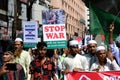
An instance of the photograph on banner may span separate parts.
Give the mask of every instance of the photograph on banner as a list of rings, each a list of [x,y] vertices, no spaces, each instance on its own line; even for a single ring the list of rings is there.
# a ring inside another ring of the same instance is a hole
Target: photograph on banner
[[[63,48],[67,47],[66,44],[66,36],[65,21],[65,14],[63,10],[43,10],[42,12],[42,16],[43,30],[43,41],[46,41],[47,43],[47,48],[50,49],[59,48]]]
[[[23,40],[25,44],[24,46],[27,47],[35,47],[36,43],[38,43],[38,22],[36,21],[24,21],[23,24]]]
[[[42,13],[42,23],[45,24],[65,24],[65,14],[64,10],[43,10]]]
[[[88,45],[89,40],[92,40],[93,36],[91,35],[85,35],[84,44],[85,46]]]

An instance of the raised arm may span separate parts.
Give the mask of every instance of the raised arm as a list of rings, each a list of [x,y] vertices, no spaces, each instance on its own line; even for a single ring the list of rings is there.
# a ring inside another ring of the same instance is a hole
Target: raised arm
[[[110,24],[110,30],[109,28],[110,33],[109,38],[109,44],[113,44],[113,36],[114,24],[112,24],[114,23]]]

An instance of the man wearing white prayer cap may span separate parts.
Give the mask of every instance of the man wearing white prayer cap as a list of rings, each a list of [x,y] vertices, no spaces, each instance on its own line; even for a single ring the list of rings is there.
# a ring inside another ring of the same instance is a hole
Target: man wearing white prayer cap
[[[94,40],[90,40],[89,42],[88,40],[88,45],[91,44],[96,44],[98,43]]]
[[[99,60],[92,64],[92,65],[90,69],[92,71],[98,71],[96,72],[101,71],[105,71],[116,70],[120,70],[120,68],[116,62],[114,58],[115,57],[113,57],[111,52],[106,52],[106,50],[104,46],[98,46],[96,49],[97,52],[96,53],[98,59]]]
[[[88,46],[88,53],[92,54],[90,55],[95,55],[96,51],[97,43],[95,40],[90,40],[88,43],[87,48]]]
[[[71,55],[74,56],[76,55],[78,47],[78,41],[76,40],[73,40],[69,41],[69,50],[71,51]]]
[[[78,41],[76,40],[71,40],[69,43],[70,48],[71,46],[74,47],[74,46],[78,47]]]
[[[20,38],[16,38],[15,41],[19,41],[23,42],[24,41]]]
[[[16,38],[14,42],[14,48],[15,48],[15,52],[14,52],[14,60],[17,63],[21,64],[23,66],[23,68],[26,75],[25,76],[26,76],[25,78],[27,78],[27,80],[30,80],[29,67],[31,61],[31,57],[28,51],[25,50],[23,50],[23,40],[21,38]],[[26,79],[25,80],[26,80]]]
[[[67,57],[65,57],[65,59],[63,61],[63,72],[66,73],[76,71],[74,72],[79,71],[84,71],[88,70],[88,68],[87,64],[88,66],[86,58],[83,56],[77,53],[78,47],[78,41],[76,40],[72,40],[70,41],[69,42],[69,53]]]
[[[97,61],[96,51],[97,43],[95,40],[91,40],[88,42],[87,49],[87,53],[83,55],[87,58],[87,61],[89,65],[88,64],[90,70],[91,65],[95,62]]]
[[[103,50],[105,50],[105,47],[103,46],[98,46],[96,49],[96,51]]]

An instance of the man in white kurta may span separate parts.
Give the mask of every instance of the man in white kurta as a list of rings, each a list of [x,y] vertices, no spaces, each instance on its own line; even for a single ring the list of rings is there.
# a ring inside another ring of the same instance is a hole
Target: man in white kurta
[[[99,60],[92,64],[92,65],[90,69],[92,71],[105,71],[116,70],[120,70],[120,68],[116,62],[111,52],[107,52],[105,51],[105,47],[103,46],[98,46],[96,50],[97,51],[96,54],[98,58],[98,59]]]
[[[24,71],[26,75],[27,80],[30,80],[29,67],[31,60],[31,59],[30,55],[28,51],[23,50],[23,42],[21,38],[16,38],[14,44],[15,49],[14,56],[14,61],[17,63],[21,64],[23,67]]]
[[[112,62],[107,58],[107,61],[105,65],[103,66],[100,65],[98,61],[92,64],[90,71],[95,70],[93,69],[99,68],[99,71],[105,71],[116,70],[120,70],[120,68],[114,59]]]
[[[91,40],[88,42],[87,49],[87,53],[83,54],[85,55],[82,55],[86,57],[89,69],[90,69],[91,65],[95,62],[97,61],[96,51],[97,43],[95,40]]]
[[[69,49],[70,53],[69,54],[64,60],[62,64],[63,66],[63,71],[66,73],[76,71],[87,71],[88,70],[88,66],[87,61],[85,57],[77,53],[78,45],[78,41],[74,40],[73,40],[69,42]]]
[[[83,70],[83,71],[87,70],[86,71],[88,70],[88,66],[87,61],[85,57],[80,55],[81,54],[76,54],[76,56],[74,57],[71,55],[69,55],[64,59],[63,64],[63,69],[65,70],[66,69],[70,71],[71,72],[72,72],[74,68],[78,68]]]

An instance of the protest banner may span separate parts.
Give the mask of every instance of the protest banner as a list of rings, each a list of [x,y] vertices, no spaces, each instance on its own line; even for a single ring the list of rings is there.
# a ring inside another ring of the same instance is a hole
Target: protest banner
[[[24,47],[26,48],[29,47],[27,48],[31,48],[35,47],[38,42],[38,25],[37,21],[24,21],[23,24],[23,35]]]
[[[43,10],[42,12],[42,16],[43,30],[43,41],[47,42],[47,48],[50,49],[62,48],[66,48],[66,35],[65,20],[65,14],[63,10]]]
[[[52,48],[50,49],[59,48],[65,48],[66,46],[66,37],[65,24],[58,24],[54,25],[43,25],[43,31],[44,39],[43,37],[44,41],[47,41],[47,48]]]
[[[65,80],[120,80],[120,71],[107,71],[103,72],[73,72],[69,73],[66,75],[65,76]]]

